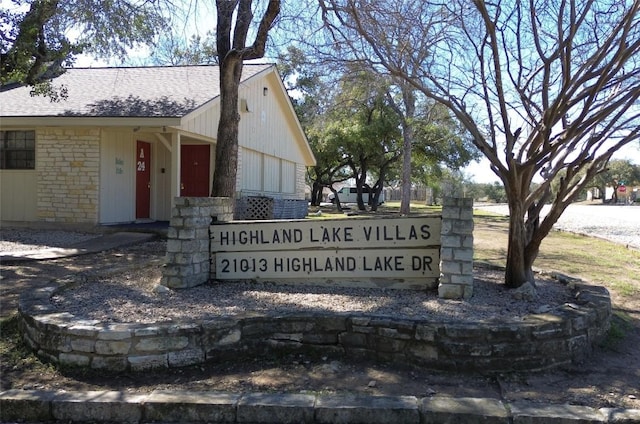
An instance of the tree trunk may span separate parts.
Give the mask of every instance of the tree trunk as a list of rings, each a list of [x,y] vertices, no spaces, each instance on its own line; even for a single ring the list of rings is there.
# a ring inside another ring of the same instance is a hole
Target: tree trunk
[[[366,211],[366,208],[363,197],[363,186],[358,184],[357,189],[357,199],[356,197],[357,202],[357,206],[359,211]]]
[[[613,190],[611,202],[614,205],[618,203],[618,193],[617,195],[618,189],[618,185],[614,184],[613,186]]]
[[[311,200],[311,205],[314,206],[319,206],[323,199],[322,198],[322,191],[323,187],[318,181],[314,181],[312,185]]]
[[[380,175],[378,180],[370,190],[369,195],[369,199],[371,211],[375,212],[378,209],[380,196],[383,189],[384,182],[386,174],[386,169],[381,169]]]
[[[526,253],[526,248],[528,243],[527,236],[527,231],[525,223],[525,212],[522,202],[516,199],[509,202],[509,229],[505,276],[505,283],[507,287],[516,288],[521,286],[528,281],[534,283],[532,267],[533,261]],[[518,196],[511,196],[512,199]]]
[[[334,197],[334,201],[338,212],[342,212],[343,211],[339,197],[337,190],[334,189],[333,186],[329,186],[330,191],[333,193]]]
[[[413,93],[413,88],[403,84],[402,86],[403,100],[405,108],[405,115],[402,119],[403,139],[403,153],[402,176],[402,189],[400,211],[400,215],[408,215],[410,212],[411,188],[411,160],[413,137],[413,126],[412,122],[415,115],[415,97]]]
[[[599,187],[598,188],[600,192],[600,198],[602,203],[605,204],[607,203],[606,194],[606,187],[607,186],[603,185]]]
[[[216,44],[220,73],[220,118],[218,126],[214,178],[211,192],[212,196],[235,198],[238,157],[238,138],[240,115],[238,109],[238,93],[244,60],[263,58],[269,31],[280,11],[280,0],[269,0],[267,8],[257,28],[252,46],[246,46],[246,40],[253,21],[252,0],[234,1],[225,1],[219,0],[215,2],[217,14]]]
[[[240,115],[238,111],[238,92],[243,63],[240,58],[228,57],[220,63],[220,118],[218,127],[215,165],[211,196],[235,198],[238,157],[238,138]]]
[[[410,125],[403,125],[403,154],[401,198],[400,211],[400,215],[407,215],[410,213],[411,187],[411,160],[413,131]]]
[[[357,202],[358,210],[365,211],[366,209],[363,198],[363,189],[366,183],[367,171],[368,169],[366,165],[364,160],[360,160],[361,168],[359,172],[357,171],[355,166],[351,166],[354,171],[354,177],[356,185],[357,195]]]

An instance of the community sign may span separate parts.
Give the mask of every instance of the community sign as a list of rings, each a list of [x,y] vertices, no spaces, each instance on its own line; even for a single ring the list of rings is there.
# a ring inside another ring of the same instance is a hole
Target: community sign
[[[439,250],[441,227],[441,216],[423,216],[417,217],[279,221],[237,221],[211,225],[211,250],[215,255],[215,280],[240,280],[317,282],[350,282],[349,285],[380,286],[391,286],[399,288],[424,288],[425,282],[431,287],[439,276]]]

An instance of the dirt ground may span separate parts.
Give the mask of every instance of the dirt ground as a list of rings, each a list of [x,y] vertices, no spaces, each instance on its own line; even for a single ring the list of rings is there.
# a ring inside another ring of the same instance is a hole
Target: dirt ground
[[[429,371],[406,364],[390,364],[358,361],[341,358],[311,357],[296,355],[236,358],[232,361],[212,361],[205,364],[178,369],[139,373],[103,374],[86,370],[62,369],[42,363],[27,353],[26,348],[17,340],[14,315],[20,291],[46,286],[52,278],[81,273],[91,277],[120,267],[162,262],[163,243],[152,242],[96,254],[49,261],[2,264],[0,284],[0,314],[4,321],[0,354],[1,390],[16,388],[54,390],[119,390],[131,392],[149,392],[156,389],[197,391],[208,390],[233,392],[358,393],[373,395],[451,396],[462,397],[473,396],[512,400],[523,399],[546,403],[566,403],[596,407],[618,407],[640,409],[640,314],[635,299],[612,295],[617,308],[627,319],[615,318],[611,335],[586,362],[550,372],[528,374],[484,375],[477,373],[450,373]]]

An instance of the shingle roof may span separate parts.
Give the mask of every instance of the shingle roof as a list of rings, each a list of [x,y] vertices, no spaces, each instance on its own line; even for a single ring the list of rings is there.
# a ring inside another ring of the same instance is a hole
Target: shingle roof
[[[48,97],[30,95],[31,88],[23,86],[0,91],[0,117],[40,117],[63,116],[106,117],[181,117],[219,96],[219,67],[215,65],[199,66],[106,68],[71,68],[52,82],[55,87],[65,86],[68,92],[68,99],[53,103]],[[245,64],[243,68],[242,81],[272,66],[268,64]]]

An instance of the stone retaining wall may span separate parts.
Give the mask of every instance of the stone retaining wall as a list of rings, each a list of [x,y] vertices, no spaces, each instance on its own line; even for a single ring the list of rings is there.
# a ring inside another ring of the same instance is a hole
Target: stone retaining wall
[[[112,324],[91,320],[80,320],[68,313],[58,313],[49,298],[62,286],[74,282],[70,278],[57,286],[37,290],[23,295],[18,305],[25,342],[42,357],[57,364],[115,371],[139,371],[157,368],[179,367],[227,357],[235,357],[240,353],[254,356],[272,351],[315,353],[335,357],[365,358],[422,365],[433,369],[478,370],[485,372],[501,372],[546,369],[581,359],[604,337],[609,325],[611,306],[607,290],[601,287],[578,285],[575,303],[565,305],[548,313],[528,316],[520,321],[475,322],[471,323],[420,320],[372,315],[316,313],[258,315],[249,313],[190,322],[146,324]]]

